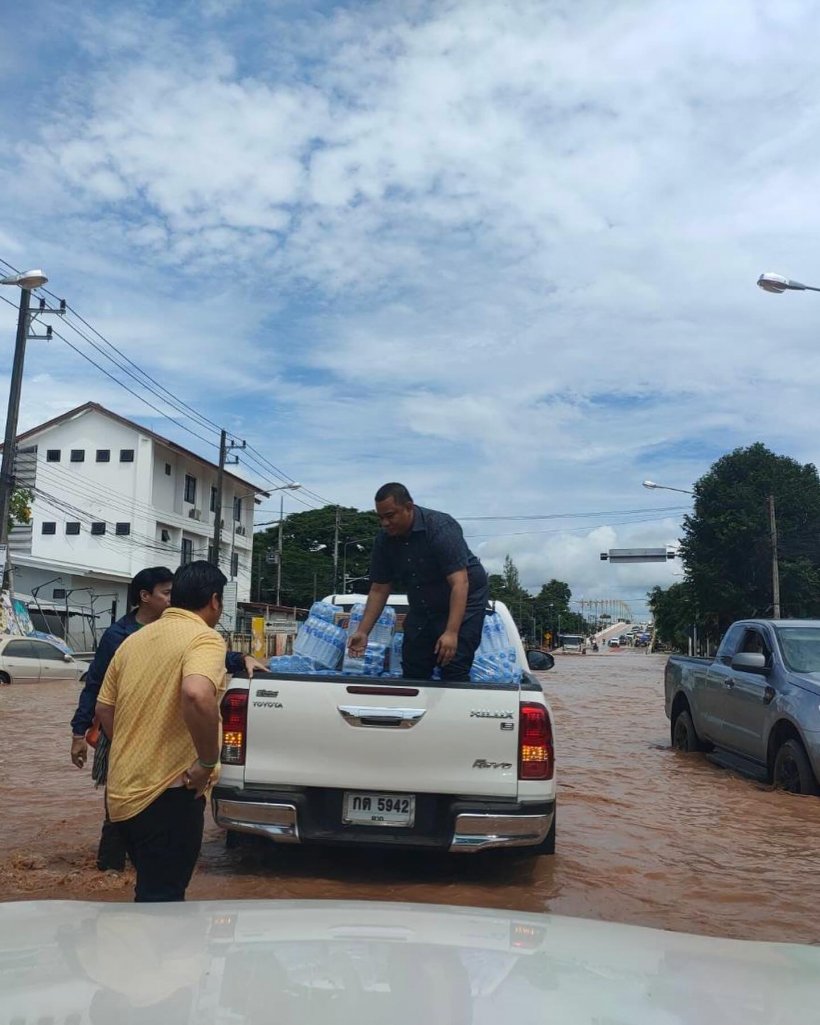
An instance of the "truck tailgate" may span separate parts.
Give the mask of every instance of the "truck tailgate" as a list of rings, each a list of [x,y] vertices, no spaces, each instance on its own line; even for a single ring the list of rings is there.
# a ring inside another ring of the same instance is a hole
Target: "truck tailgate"
[[[382,685],[378,680],[354,677],[284,679],[254,676],[250,684],[244,784],[323,787],[373,791],[439,793],[515,798],[517,794],[518,760],[519,687],[499,684],[484,688],[472,685],[403,681],[401,686]]]

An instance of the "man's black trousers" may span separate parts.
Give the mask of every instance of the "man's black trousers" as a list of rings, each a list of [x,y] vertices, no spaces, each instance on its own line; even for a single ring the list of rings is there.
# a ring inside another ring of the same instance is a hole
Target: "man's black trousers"
[[[422,680],[431,678],[437,662],[435,644],[446,628],[449,612],[419,612],[411,609],[405,620],[402,653],[402,670],[404,678]],[[456,653],[451,662],[441,668],[441,679],[453,681],[468,681],[475,654],[481,640],[486,603],[483,597],[479,605],[469,604],[458,635],[458,645]]]
[[[165,791],[144,810],[132,818],[119,823],[128,855],[135,867],[137,876],[135,898],[136,902],[166,902],[183,900],[200,852],[204,825],[205,798],[184,787],[174,787]]]

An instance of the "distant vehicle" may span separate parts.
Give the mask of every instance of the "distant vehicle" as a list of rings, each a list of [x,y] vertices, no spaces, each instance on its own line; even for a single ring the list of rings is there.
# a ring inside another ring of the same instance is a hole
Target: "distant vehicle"
[[[630,641],[629,635],[623,634],[625,635],[620,635],[618,639],[622,647],[623,646],[627,646]]]
[[[35,638],[12,636],[0,640],[0,684],[48,682],[64,683],[78,683],[83,679],[88,668],[88,663],[78,661],[70,654],[64,652],[50,642]]]
[[[733,756],[739,766],[792,793],[820,795],[820,620],[757,620],[738,621],[729,628],[714,659],[672,655],[668,660],[665,673],[666,716],[670,719],[672,746],[683,751],[720,749]]]
[[[561,634],[559,638],[559,645],[564,653],[575,653],[586,654],[586,640],[584,636],[580,635]]]
[[[612,637],[607,642],[607,646],[611,648],[620,648],[620,638]]]

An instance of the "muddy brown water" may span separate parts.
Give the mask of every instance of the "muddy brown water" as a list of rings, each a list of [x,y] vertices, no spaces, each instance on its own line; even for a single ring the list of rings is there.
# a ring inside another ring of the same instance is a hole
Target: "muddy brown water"
[[[462,856],[270,846],[226,851],[221,832],[209,820],[200,863],[189,890],[189,898],[380,899],[542,911],[728,937],[820,943],[820,800],[776,793],[695,756],[670,751],[663,705],[663,657],[617,650],[598,656],[564,656],[543,679],[556,718],[559,791],[558,854],[528,861],[501,855]],[[78,694],[73,687],[39,685],[0,687],[0,718],[4,740],[0,750],[0,897],[4,900],[64,898],[116,901],[132,899],[133,873],[99,873],[93,864],[103,803],[88,774],[70,765],[68,723]]]

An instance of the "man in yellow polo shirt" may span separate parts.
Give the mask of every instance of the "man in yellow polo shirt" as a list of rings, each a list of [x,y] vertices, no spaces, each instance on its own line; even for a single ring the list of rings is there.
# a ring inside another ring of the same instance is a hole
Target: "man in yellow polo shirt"
[[[214,629],[222,613],[225,575],[209,562],[195,562],[180,567],[174,575],[170,606],[159,619],[126,639],[116,653],[105,676],[95,711],[111,745],[106,789],[110,819],[118,824],[136,871],[136,902],[183,900],[200,851],[204,824],[205,792],[218,768],[221,741],[219,702],[225,681],[225,643]]]

